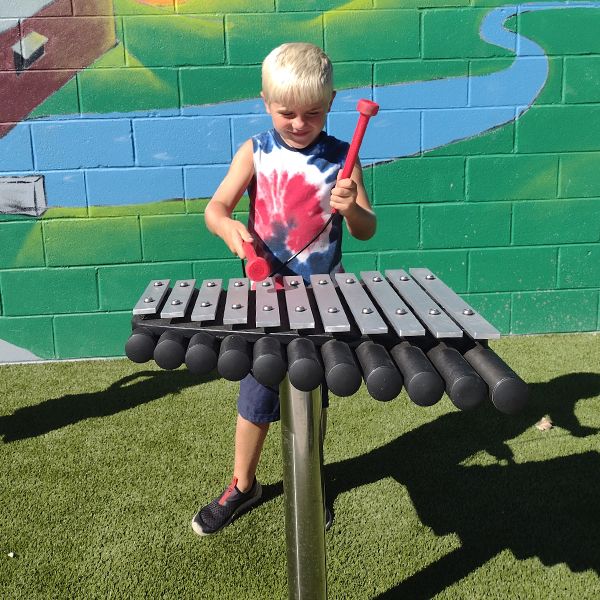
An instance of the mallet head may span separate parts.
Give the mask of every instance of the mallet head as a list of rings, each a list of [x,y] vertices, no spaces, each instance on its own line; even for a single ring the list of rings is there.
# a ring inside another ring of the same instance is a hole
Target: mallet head
[[[262,281],[268,277],[270,269],[269,265],[265,259],[261,257],[257,257],[253,259],[248,261],[246,265],[246,275],[253,281],[258,282]]]
[[[378,112],[380,106],[376,103],[366,99],[360,99],[357,104],[357,109],[360,114],[369,117],[375,116]]]

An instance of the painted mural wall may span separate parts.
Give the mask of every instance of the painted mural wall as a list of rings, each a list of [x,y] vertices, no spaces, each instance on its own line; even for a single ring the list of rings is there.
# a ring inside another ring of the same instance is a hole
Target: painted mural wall
[[[505,334],[600,330],[600,2],[546,2],[507,5],[491,0],[252,0],[0,0],[0,361],[121,355],[130,329],[130,310],[149,280],[240,276],[240,263],[204,226],[202,213],[238,146],[249,136],[271,126],[259,98],[261,61],[269,50],[285,41],[309,41],[324,47],[334,62],[337,94],[327,125],[332,134],[349,140],[356,121],[355,104],[360,97],[373,98],[382,108],[370,125],[361,152],[368,189],[380,222],[376,236],[365,243],[344,237],[344,265],[349,271],[429,266]],[[241,200],[236,218],[247,219],[247,201]]]

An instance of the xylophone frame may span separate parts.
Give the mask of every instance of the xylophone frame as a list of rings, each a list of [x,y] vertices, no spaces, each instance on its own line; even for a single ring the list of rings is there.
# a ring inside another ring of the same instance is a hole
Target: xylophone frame
[[[280,386],[280,407],[282,447],[288,589],[288,599],[326,599],[327,593],[325,536],[325,504],[323,470],[324,415],[321,401],[322,386],[308,392],[301,391],[293,387],[287,375]]]

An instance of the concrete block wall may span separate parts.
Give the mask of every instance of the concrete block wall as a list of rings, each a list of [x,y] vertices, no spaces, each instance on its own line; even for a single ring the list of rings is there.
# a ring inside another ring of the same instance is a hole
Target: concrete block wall
[[[0,9],[0,35],[64,19],[81,26],[70,31],[92,31],[96,19],[113,23],[115,36],[107,51],[104,39],[93,63],[77,62],[78,34],[67,35],[58,56],[49,45],[44,56],[19,77],[24,90],[17,96],[8,79],[12,66],[11,45],[0,48],[0,339],[43,359],[120,355],[129,330],[130,309],[150,278],[238,277],[241,264],[204,228],[202,212],[238,146],[250,135],[270,125],[259,101],[260,63],[267,52],[284,41],[309,41],[324,47],[334,62],[338,95],[327,128],[341,138],[350,138],[356,121],[355,100],[368,95],[380,103],[383,110],[371,124],[362,150],[366,181],[379,221],[377,236],[367,242],[344,238],[345,267],[349,270],[428,266],[507,334],[600,330],[600,13],[600,5],[542,10],[506,10],[497,17],[520,36],[506,38],[503,46],[484,40],[483,24],[500,4],[490,0],[254,0],[139,0],[38,2],[32,15],[23,14],[17,2]],[[43,175],[48,209],[38,218],[26,216],[2,203],[2,177],[23,177]],[[51,90],[26,116],[17,111],[24,94],[38,92],[41,85]],[[541,85],[528,97],[528,83],[541,75]],[[246,219],[248,206],[243,199],[235,216]],[[235,101],[244,105],[243,112],[232,112]],[[522,66],[517,74],[515,52]]]

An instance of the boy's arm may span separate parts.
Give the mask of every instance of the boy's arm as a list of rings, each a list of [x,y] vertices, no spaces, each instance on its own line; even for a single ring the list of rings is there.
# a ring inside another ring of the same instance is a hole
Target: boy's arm
[[[357,163],[353,170],[351,178],[345,179],[338,179],[335,186],[332,190],[330,204],[345,218],[348,230],[353,237],[362,240],[367,240],[374,235],[376,228],[376,217],[371,207],[368,196],[364,186],[361,166]]]
[[[232,253],[236,254],[241,258],[245,258],[242,241],[252,241],[252,237],[244,224],[231,218],[232,213],[248,186],[254,174],[252,141],[248,140],[237,151],[231,163],[229,170],[205,209],[204,217],[207,229],[222,238]]]

